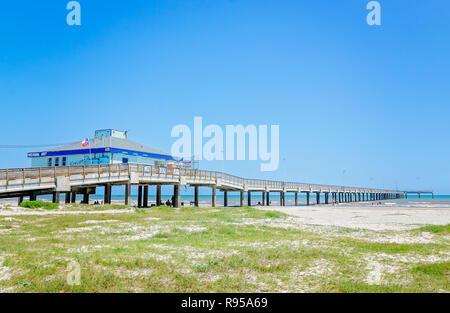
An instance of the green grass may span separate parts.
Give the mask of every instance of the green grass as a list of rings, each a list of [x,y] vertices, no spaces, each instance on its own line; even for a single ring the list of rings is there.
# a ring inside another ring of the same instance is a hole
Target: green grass
[[[72,214],[21,215],[10,218],[0,216],[0,272],[4,277],[0,281],[0,291],[25,292],[298,292],[432,292],[449,291],[449,261],[443,260],[450,250],[446,236],[437,236],[435,242],[406,244],[371,242],[360,238],[361,233],[375,239],[380,232],[318,226],[304,227],[294,224],[282,213],[251,208],[183,208],[179,210],[165,206],[134,210],[124,206],[72,206],[62,206],[58,212],[66,210]],[[67,267],[70,261],[78,262],[81,269],[81,285],[67,284]],[[374,257],[382,269],[394,266],[394,270],[384,270],[381,281],[368,281],[371,271],[370,262]],[[394,236],[421,236],[417,232],[393,232]],[[90,214],[73,214],[76,210]],[[112,209],[115,213],[103,212]],[[427,261],[432,257],[438,261]]]
[[[446,224],[448,225],[433,225],[425,226],[414,230],[412,231],[421,232],[429,232],[437,234],[447,235],[450,234],[450,224]]]
[[[53,210],[58,208],[58,204],[54,203],[45,202],[41,201],[25,201],[20,204],[21,207],[34,209],[39,208],[45,209],[48,210]]]

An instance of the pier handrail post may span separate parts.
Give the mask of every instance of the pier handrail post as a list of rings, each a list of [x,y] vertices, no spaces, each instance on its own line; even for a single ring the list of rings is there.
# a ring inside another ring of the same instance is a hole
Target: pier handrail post
[[[22,177],[23,183],[25,186],[25,168],[22,168]]]
[[[6,169],[6,174],[5,172],[6,176],[5,174],[6,178],[6,186],[8,186],[9,182],[9,174],[8,176],[9,171],[10,170]]]
[[[41,171],[41,167],[39,167],[39,183],[40,185],[42,180]]]
[[[101,175],[100,170],[100,162],[98,165],[98,178],[100,178],[100,173]]]
[[[85,180],[85,164],[83,164],[83,180]]]
[[[67,172],[69,180],[70,180],[70,165],[68,165],[67,168]]]
[[[54,180],[56,183],[56,166],[54,166],[54,172],[53,170],[54,174]]]

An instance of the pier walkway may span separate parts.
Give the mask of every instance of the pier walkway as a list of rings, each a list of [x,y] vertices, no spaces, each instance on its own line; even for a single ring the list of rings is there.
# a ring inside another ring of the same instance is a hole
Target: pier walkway
[[[89,203],[89,194],[96,194],[96,187],[104,187],[104,203],[111,203],[111,186],[116,185],[123,185],[125,190],[125,204],[131,204],[131,185],[138,185],[138,207],[148,207],[148,191],[149,185],[156,185],[156,204],[161,206],[161,185],[173,185],[174,207],[180,207],[180,186],[187,185],[194,187],[194,203],[198,205],[199,187],[208,187],[212,188],[211,205],[216,207],[216,190],[224,191],[224,206],[228,204],[228,192],[240,192],[240,206],[244,205],[244,192],[248,193],[246,205],[251,205],[251,193],[261,193],[261,205],[269,205],[269,194],[273,192],[280,193],[280,204],[285,206],[285,194],[290,192],[295,194],[295,205],[298,205],[298,193],[306,193],[306,205],[310,204],[310,195],[315,194],[315,202],[319,204],[321,199],[320,195],[324,193],[324,203],[327,204],[331,201],[352,202],[403,198],[406,193],[402,191],[328,185],[324,185],[243,178],[215,171],[178,168],[172,169],[140,164],[116,164],[46,167],[0,169],[0,198],[18,198],[19,204],[26,197],[34,201],[38,195],[53,195],[53,202],[59,202],[61,193],[65,194],[65,203],[75,202],[77,193],[83,195],[83,203]]]

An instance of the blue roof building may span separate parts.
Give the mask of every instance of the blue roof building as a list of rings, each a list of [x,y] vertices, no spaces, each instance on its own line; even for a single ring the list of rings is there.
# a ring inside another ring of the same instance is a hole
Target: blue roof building
[[[85,165],[96,164],[135,163],[150,165],[157,165],[162,166],[177,160],[173,157],[166,153],[134,142],[127,139],[127,132],[109,129],[103,130],[96,130],[94,138],[90,139],[88,145],[83,146],[82,141],[66,145],[50,150],[39,152],[29,152],[27,157],[31,158],[31,167],[60,166]]]

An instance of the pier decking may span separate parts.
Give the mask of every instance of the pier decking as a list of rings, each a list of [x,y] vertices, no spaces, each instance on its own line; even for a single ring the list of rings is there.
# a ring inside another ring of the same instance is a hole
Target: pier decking
[[[280,193],[280,204],[285,206],[285,194],[290,192],[295,194],[295,205],[298,205],[298,193],[306,193],[306,204],[310,205],[310,193],[316,193],[316,203],[320,203],[320,194],[324,194],[325,204],[330,203],[330,195],[333,200],[341,202],[353,202],[401,198],[406,195],[403,191],[314,184],[252,179],[243,178],[220,172],[203,170],[178,168],[171,169],[147,165],[128,163],[124,164],[89,165],[73,166],[43,167],[4,169],[0,170],[0,198],[19,198],[19,204],[26,196],[31,200],[35,200],[37,195],[52,194],[54,202],[59,202],[61,193],[65,194],[66,203],[74,202],[77,194],[83,194],[83,203],[89,203],[89,194],[95,194],[96,187],[105,187],[104,203],[111,203],[111,186],[116,185],[122,185],[125,189],[125,204],[131,204],[131,185],[138,185],[138,207],[148,207],[148,185],[156,185],[156,199],[157,205],[161,205],[161,185],[174,185],[174,207],[180,207],[180,186],[189,185],[194,187],[195,201],[198,205],[198,186],[204,186],[212,188],[211,206],[216,206],[216,190],[224,191],[224,203],[226,207],[228,192],[240,192],[240,206],[244,205],[244,192],[252,193],[256,192],[261,193],[261,205],[269,205],[269,192],[275,192]],[[251,197],[248,197],[247,205],[251,205]]]

